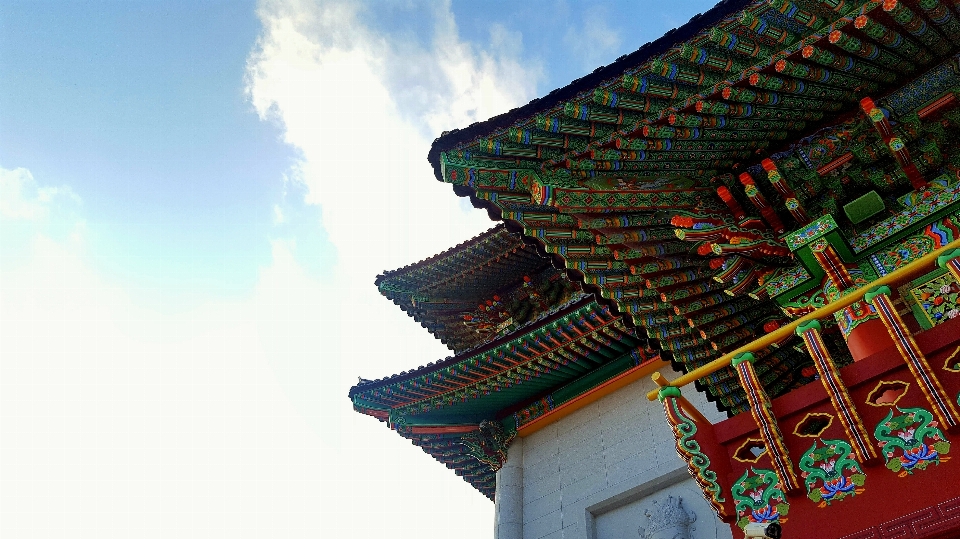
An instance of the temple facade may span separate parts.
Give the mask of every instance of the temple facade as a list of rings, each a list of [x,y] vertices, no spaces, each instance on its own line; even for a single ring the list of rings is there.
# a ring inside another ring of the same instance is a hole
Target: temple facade
[[[499,539],[789,537],[817,539],[960,537],[960,463],[951,457],[951,441],[960,436],[960,7],[953,0],[726,0],[685,25],[579,80],[515,110],[439,137],[428,154],[437,178],[501,223],[478,237],[429,259],[379,276],[379,291],[452,349],[451,357],[385,379],[361,382],[349,391],[356,411],[378,418],[495,501]]]

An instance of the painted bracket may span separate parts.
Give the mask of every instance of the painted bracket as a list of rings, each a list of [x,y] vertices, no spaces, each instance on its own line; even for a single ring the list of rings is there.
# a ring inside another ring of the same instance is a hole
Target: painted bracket
[[[701,442],[706,443],[708,451],[716,448],[715,454],[723,454],[712,432],[712,425],[708,422],[702,423],[691,418],[686,411],[680,389],[672,386],[664,386],[659,389],[658,396],[675,437],[677,451],[687,464],[689,473],[697,482],[706,500],[710,504],[721,520],[731,523],[735,518],[735,511],[729,498],[724,498],[720,482],[729,475],[729,463],[721,457],[715,465],[701,446]]]
[[[935,375],[927,360],[890,300],[891,289],[886,286],[873,287],[863,298],[875,308],[914,377],[918,380],[921,389],[937,416],[938,420],[949,428],[954,428],[960,425],[960,413]]]
[[[872,460],[879,460],[879,455],[876,448],[870,442],[869,433],[865,427],[830,355],[820,335],[821,325],[815,319],[802,324],[796,328],[796,334],[803,338],[809,354],[813,360],[823,385],[829,396],[832,404],[839,417],[853,448],[861,462],[866,462]]]
[[[772,409],[769,397],[761,384],[753,366],[756,358],[751,352],[744,352],[733,358],[731,365],[736,369],[750,406],[751,412],[758,426],[760,433],[769,453],[777,475],[785,491],[798,491],[801,487],[775,416]]]

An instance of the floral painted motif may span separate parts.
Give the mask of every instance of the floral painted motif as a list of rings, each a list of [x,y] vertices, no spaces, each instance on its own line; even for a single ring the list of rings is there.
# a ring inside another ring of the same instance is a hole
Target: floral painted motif
[[[921,191],[912,191],[899,198],[898,201],[901,205],[908,208],[925,202],[923,201],[929,198],[934,192],[948,189],[952,187],[952,181],[950,177],[946,175],[942,175],[928,182],[927,188]]]
[[[886,418],[877,425],[874,435],[887,461],[886,467],[902,477],[913,474],[914,470],[924,470],[932,463],[937,464],[948,459],[942,456],[950,452],[950,443],[944,436],[930,412],[922,408],[895,409],[903,414],[894,416],[894,410],[890,410]]]
[[[919,258],[931,252],[936,248],[934,241],[930,238],[923,235],[917,235],[909,238],[897,245],[892,246],[888,250],[884,250],[877,254],[878,260],[886,272],[890,272]]]
[[[738,527],[743,528],[750,523],[767,523],[777,521],[781,523],[785,522],[789,507],[775,472],[771,470],[751,468],[738,479],[731,489],[736,505],[736,510],[739,516]]]
[[[869,256],[870,264],[879,275],[885,275],[918,258],[953,241],[960,236],[960,228],[957,224],[960,220],[957,215],[952,215],[929,224],[922,229],[895,244],[879,250]]]
[[[860,253],[900,232],[925,221],[933,214],[957,203],[960,198],[960,183],[958,183],[947,189],[926,191],[930,194],[918,200],[910,199],[913,205],[887,219],[883,220],[851,240],[851,246],[855,253]]]
[[[879,317],[873,306],[863,301],[858,301],[843,309],[834,314],[835,319],[837,322],[845,339],[849,337],[850,333],[860,324],[869,320],[878,319]]]
[[[798,265],[789,269],[779,272],[771,279],[766,284],[767,291],[771,297],[775,297],[805,282],[811,277],[809,272],[802,266]]]
[[[787,235],[784,239],[791,251],[794,251],[829,232],[838,228],[834,219],[831,215],[827,214],[806,226],[802,229]]]
[[[821,507],[827,506],[834,502],[862,492],[866,477],[856,460],[850,457],[853,448],[844,440],[822,440],[823,445],[819,447],[816,441],[800,460],[799,464],[810,499]]]
[[[905,295],[914,312],[921,326],[927,329],[946,321],[960,316],[960,309],[958,309],[958,296],[960,296],[960,284],[956,283],[951,274],[942,270],[939,270],[913,282]]]

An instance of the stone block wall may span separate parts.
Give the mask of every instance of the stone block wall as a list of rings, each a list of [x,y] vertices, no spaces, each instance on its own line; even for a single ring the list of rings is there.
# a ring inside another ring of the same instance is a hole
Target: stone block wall
[[[659,535],[651,532],[651,521],[644,513],[656,514],[670,496],[682,498],[681,507],[698,519],[687,532],[690,539],[731,537],[729,527],[718,520],[687,472],[686,465],[676,453],[675,443],[659,402],[649,402],[644,395],[653,387],[649,379],[643,379],[581,409],[567,417],[524,438],[512,447],[501,477],[509,487],[498,493],[498,539],[639,539],[659,539]],[[714,423],[726,417],[691,386],[683,394]],[[671,378],[676,375],[667,368],[663,372]],[[642,526],[647,536],[639,535]]]

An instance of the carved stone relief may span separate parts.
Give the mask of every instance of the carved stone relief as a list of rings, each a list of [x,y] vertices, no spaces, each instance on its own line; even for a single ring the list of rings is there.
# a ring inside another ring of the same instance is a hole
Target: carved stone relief
[[[691,539],[691,532],[696,530],[692,525],[697,519],[696,514],[686,509],[682,504],[682,496],[675,497],[671,495],[664,499],[653,501],[653,507],[645,511],[646,518],[649,522],[648,527],[639,527],[639,536],[643,539]]]

